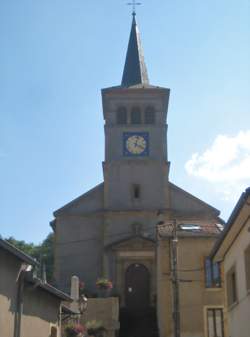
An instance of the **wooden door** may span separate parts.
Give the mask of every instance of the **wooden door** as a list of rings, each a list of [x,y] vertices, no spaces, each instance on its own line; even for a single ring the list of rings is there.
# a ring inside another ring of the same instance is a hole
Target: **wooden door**
[[[144,265],[140,264],[131,264],[126,271],[125,279],[126,293],[125,291],[126,299],[126,307],[131,311],[143,311],[149,307],[150,303],[150,275],[148,269]]]

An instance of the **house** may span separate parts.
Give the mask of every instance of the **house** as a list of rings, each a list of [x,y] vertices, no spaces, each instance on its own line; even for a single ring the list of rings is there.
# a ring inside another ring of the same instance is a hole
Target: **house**
[[[242,194],[230,216],[225,228],[220,237],[214,246],[211,253],[211,258],[216,262],[220,262],[224,273],[224,286],[226,305],[226,310],[228,325],[228,337],[249,337],[250,331],[250,245],[250,188],[247,188]]]
[[[220,266],[217,264],[213,265],[209,255],[213,246],[217,239],[221,231],[221,225],[216,225],[216,219],[208,219],[196,217],[182,219],[176,216],[172,215],[177,223],[177,266],[179,303],[180,331],[182,337],[225,337],[224,314],[224,303],[222,285],[220,274]],[[168,227],[174,223],[171,218],[159,226],[158,231],[157,260],[157,270],[158,298],[157,302],[159,331],[161,336],[168,337],[173,336],[174,332],[173,316],[175,310],[173,305],[174,301],[174,285],[173,246],[173,236]],[[214,321],[210,322],[210,316],[214,317]],[[217,329],[216,334],[213,332]]]
[[[0,337],[60,337],[60,321],[61,305],[63,301],[69,302],[71,299],[68,295],[53,287],[35,276],[35,270],[38,264],[35,260],[4,240],[0,238]]]

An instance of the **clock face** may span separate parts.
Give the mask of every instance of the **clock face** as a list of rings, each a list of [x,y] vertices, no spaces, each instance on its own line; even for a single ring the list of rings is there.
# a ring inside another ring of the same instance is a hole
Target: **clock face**
[[[148,154],[148,133],[144,132],[139,132],[137,133],[124,133],[124,139],[123,137],[124,143],[124,155],[127,156],[147,156]]]

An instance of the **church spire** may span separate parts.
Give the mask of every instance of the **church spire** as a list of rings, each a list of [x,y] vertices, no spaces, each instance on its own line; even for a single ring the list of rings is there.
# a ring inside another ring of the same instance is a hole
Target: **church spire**
[[[139,30],[136,21],[136,14],[134,10],[132,14],[133,17],[131,30],[126,57],[125,65],[124,67],[122,81],[121,85],[127,87],[138,84],[149,84],[149,78],[148,80],[147,70],[145,62],[141,43],[140,38]]]

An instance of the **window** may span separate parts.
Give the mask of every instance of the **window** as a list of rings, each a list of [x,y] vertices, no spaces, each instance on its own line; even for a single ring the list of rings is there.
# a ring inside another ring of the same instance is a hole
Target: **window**
[[[207,336],[210,337],[224,337],[224,324],[223,309],[221,308],[211,308],[207,309]]]
[[[236,273],[235,266],[229,270],[229,271],[226,276],[226,283],[228,303],[228,306],[230,306],[236,303],[238,298],[237,295],[237,288]]]
[[[133,109],[132,107],[131,114],[131,124],[141,124],[141,111],[139,107],[134,107]]]
[[[155,112],[153,107],[147,107],[145,111],[145,117],[144,115],[145,123],[146,124],[154,124],[155,122]]]
[[[200,231],[201,229],[200,225],[194,224],[180,224],[180,228],[183,230],[188,231]]]
[[[205,278],[206,288],[212,288],[221,287],[221,276],[220,263],[216,262],[215,264],[210,258],[207,257],[205,260]]]
[[[135,224],[132,224],[132,230],[134,234],[134,235],[138,235],[141,234],[142,228],[142,224],[137,223],[133,223]]]
[[[117,111],[117,115],[116,116],[117,120],[117,124],[123,125],[121,124],[127,124],[127,111],[125,107],[119,107]]]
[[[244,256],[245,254],[245,266],[246,280],[246,284],[247,290],[250,290],[250,244],[245,251]]]
[[[140,193],[141,195],[140,190],[140,185],[135,184],[134,186],[133,184],[133,198],[136,199],[140,199]]]
[[[217,224],[216,225],[216,226],[220,232],[223,231],[224,227],[224,225],[219,223]]]

